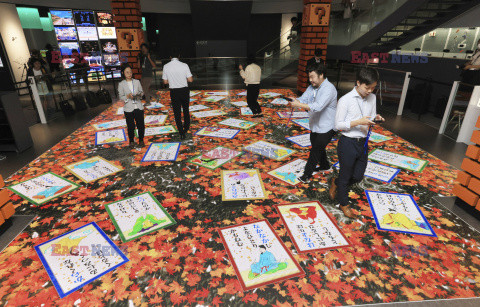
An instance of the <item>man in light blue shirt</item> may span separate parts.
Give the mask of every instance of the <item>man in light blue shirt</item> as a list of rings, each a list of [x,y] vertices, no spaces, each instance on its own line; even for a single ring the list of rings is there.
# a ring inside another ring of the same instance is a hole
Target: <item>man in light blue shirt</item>
[[[314,171],[326,171],[330,170],[330,165],[328,161],[325,148],[330,142],[335,133],[334,128],[337,100],[337,91],[333,84],[330,83],[326,77],[326,67],[321,63],[315,63],[307,68],[309,79],[311,84],[299,99],[292,98],[291,105],[293,107],[308,110],[309,117],[311,148],[309,157],[303,175],[298,179],[305,184],[310,180]],[[315,167],[319,164],[319,168]]]
[[[375,124],[372,120],[379,121],[385,121],[382,117],[376,113],[376,96],[372,92],[375,88],[379,79],[378,71],[370,67],[364,67],[357,73],[356,80],[356,87],[351,91],[339,99],[336,112],[335,121],[335,129],[341,132],[337,148],[340,169],[338,178],[333,177],[330,184],[330,198],[333,200],[337,198],[340,204],[340,208],[348,218],[353,218],[354,216],[348,205],[348,198],[349,186],[362,180],[368,163],[368,145],[367,138],[369,127]]]

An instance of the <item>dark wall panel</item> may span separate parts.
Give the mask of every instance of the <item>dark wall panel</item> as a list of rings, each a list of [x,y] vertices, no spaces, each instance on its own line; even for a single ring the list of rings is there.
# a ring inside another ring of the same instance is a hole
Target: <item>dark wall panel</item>
[[[248,41],[248,47],[247,45],[248,54],[254,53],[266,45],[272,42],[277,39],[279,40],[274,44],[275,48],[279,48],[280,44],[279,37],[280,37],[281,25],[282,14],[252,14],[250,18]]]
[[[151,44],[155,54],[162,58],[169,58],[169,54],[172,47],[180,48],[182,57],[195,57],[195,41],[192,20],[192,16],[188,14],[154,14],[143,14],[146,20],[147,36],[150,44]]]

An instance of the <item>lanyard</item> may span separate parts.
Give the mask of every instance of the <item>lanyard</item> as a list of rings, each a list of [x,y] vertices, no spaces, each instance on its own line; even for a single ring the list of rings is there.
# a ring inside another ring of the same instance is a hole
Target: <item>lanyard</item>
[[[374,126],[369,126],[369,128],[365,143],[364,144],[364,152],[366,153],[368,148],[368,144],[369,138],[371,134],[372,128]]]
[[[362,110],[361,106],[358,101],[358,96],[356,100],[357,105],[359,108],[361,114],[361,118],[363,118],[364,117],[363,112],[363,108]]]

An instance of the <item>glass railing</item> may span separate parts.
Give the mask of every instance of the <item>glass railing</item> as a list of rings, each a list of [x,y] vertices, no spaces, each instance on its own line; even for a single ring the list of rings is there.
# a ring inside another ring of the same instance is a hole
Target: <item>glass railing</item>
[[[207,58],[180,58],[181,61],[189,65],[191,71],[193,76],[193,83],[189,85],[193,88],[202,88],[228,86],[231,88],[237,88],[244,87],[244,81],[239,72],[239,65],[243,65],[244,69],[247,65],[247,58],[241,57],[211,57]],[[283,53],[280,57],[272,57],[256,58],[256,63],[262,68],[262,75],[261,80],[265,80],[273,74],[298,58],[293,57],[296,56],[288,51]],[[164,88],[162,77],[163,73],[163,65],[169,62],[171,59],[163,59],[156,62],[163,64],[158,66],[154,71],[154,81],[152,85],[158,90]],[[268,83],[263,84],[268,87]],[[296,69],[291,72],[295,73]]]
[[[94,108],[103,104],[110,104],[116,95],[116,83],[118,79],[116,74],[112,71],[108,72],[101,71],[95,72],[88,72],[83,69],[70,69],[65,71],[46,74],[30,77],[29,82],[31,105],[36,112],[38,122],[46,123],[63,116],[67,117],[73,115],[78,111],[82,111],[89,108]],[[26,100],[28,96],[24,96]]]
[[[395,70],[377,67],[374,67],[378,70],[380,77],[380,82],[378,82],[375,92],[377,99],[377,110],[397,114],[401,103],[402,93],[405,77],[407,73],[406,71]],[[331,63],[327,63],[327,75],[329,80],[336,85],[338,93],[338,97],[340,97],[352,90],[355,85],[356,73],[360,68],[365,66],[346,63],[342,63],[337,66],[332,66]]]
[[[399,7],[407,2],[407,0],[374,0],[372,1],[359,1],[358,7],[356,7],[352,10],[338,6],[334,12],[333,11],[330,18],[329,37],[329,45],[348,45],[359,38],[396,11]]]
[[[468,106],[475,86],[473,85],[467,84],[460,82],[455,82],[452,89],[449,101],[448,101],[444,115],[443,120],[441,127],[440,132],[449,137],[455,140],[457,139],[458,135],[464,119],[466,111]]]

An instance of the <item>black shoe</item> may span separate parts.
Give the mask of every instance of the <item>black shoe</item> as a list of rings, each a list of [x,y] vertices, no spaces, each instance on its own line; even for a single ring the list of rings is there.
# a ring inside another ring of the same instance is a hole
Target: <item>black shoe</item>
[[[144,147],[145,145],[145,144],[143,140],[141,140],[140,142],[139,140],[139,145],[140,147]]]
[[[136,147],[135,146],[135,142],[133,141],[129,143],[129,147],[132,148]]]
[[[299,177],[298,176],[298,180],[303,183],[307,183],[311,180],[312,176],[301,175],[303,176]]]
[[[317,172],[328,172],[333,170],[333,168],[331,167],[327,169],[321,169],[320,167],[316,167],[315,170]]]

